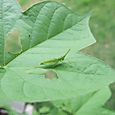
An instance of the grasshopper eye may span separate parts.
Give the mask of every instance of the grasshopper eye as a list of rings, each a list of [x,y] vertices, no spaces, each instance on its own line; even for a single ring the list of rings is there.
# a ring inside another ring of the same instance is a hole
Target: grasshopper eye
[[[43,63],[43,62],[39,64],[41,65],[45,64]]]

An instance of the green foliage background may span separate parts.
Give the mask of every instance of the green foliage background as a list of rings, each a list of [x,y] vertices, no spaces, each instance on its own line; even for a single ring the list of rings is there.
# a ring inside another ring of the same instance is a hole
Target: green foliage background
[[[113,0],[57,0],[55,1],[61,2],[65,4],[74,11],[79,13],[80,14],[84,14],[88,12],[92,12],[93,15],[90,21],[90,26],[93,33],[97,41],[97,43],[92,46],[89,47],[84,50],[83,51],[89,54],[94,55],[94,56],[103,60],[108,64],[115,68],[115,50],[114,52],[115,44],[115,26],[114,28],[115,23],[114,19],[115,13],[115,9],[114,11],[115,5],[115,1]],[[21,5],[22,5],[24,9],[27,9],[33,2],[33,4],[40,1],[45,1],[43,0],[19,0]],[[55,0],[51,0],[53,1]]]
[[[89,56],[85,56],[81,53],[77,53],[78,59],[76,56],[70,57],[65,65],[59,66],[53,69],[56,74],[61,78],[50,82],[43,77],[44,75],[39,73],[43,71],[38,67],[33,69],[31,68],[36,67],[36,63],[40,62],[46,58],[50,58],[49,53],[52,53],[51,57],[57,56],[57,46],[51,45],[56,43],[55,40],[58,41],[59,46],[64,46],[61,50],[68,47],[68,41],[66,40],[60,41],[60,37],[65,38],[70,37],[69,46],[76,50],[78,50],[90,44],[95,42],[92,35],[89,30],[88,25],[88,21],[89,17],[80,18],[76,18],[75,14],[61,5],[54,3],[48,3],[47,7],[42,7],[42,5],[47,4],[47,2],[34,6],[25,12],[23,12],[23,16],[21,20],[16,21],[22,13],[16,2],[12,0],[9,3],[9,7],[13,5],[18,7],[12,7],[12,11],[11,14],[13,14],[11,18],[7,18],[11,11],[6,10],[5,6],[7,2],[1,0],[0,3],[2,7],[4,13],[6,13],[5,18],[3,18],[4,15],[1,16],[1,22],[7,22],[3,20],[8,19],[9,24],[13,23],[12,20],[12,18],[14,22],[17,21],[13,29],[7,39],[7,40],[11,40],[12,36],[17,34],[16,38],[20,38],[16,32],[20,32],[14,28],[19,28],[23,34],[21,34],[22,46],[19,42],[21,41],[15,41],[13,48],[7,47],[13,44],[7,41],[5,45],[3,41],[6,37],[1,36],[2,45],[1,46],[3,49],[6,44],[6,48],[8,51],[1,50],[1,54],[2,58],[0,65],[0,81],[1,85],[0,89],[1,95],[0,106],[7,107],[10,115],[16,115],[7,104],[10,105],[10,102],[2,100],[8,97],[12,97],[12,99],[27,102],[33,102],[51,101],[51,111],[49,107],[44,109],[44,105],[38,110],[41,114],[48,111],[48,115],[74,115],[90,115],[88,114],[97,115],[114,115],[114,111],[109,110],[104,107],[105,102],[110,102],[112,98],[112,105],[114,102],[112,95],[109,101],[106,100],[110,97],[110,90],[107,85],[115,80],[115,72],[102,62],[94,58]],[[114,67],[114,44],[113,37],[114,25],[112,21],[114,12],[113,8],[114,6],[111,2],[111,6],[107,0],[101,2],[97,1],[85,0],[78,1],[72,0],[61,0],[59,1],[65,4],[71,9],[75,12],[82,14],[86,13],[90,11],[94,12],[93,18],[91,20],[91,27],[94,34],[98,42],[93,46],[91,46],[83,51],[96,56],[104,60],[108,63]],[[39,2],[35,0],[24,0],[19,2],[26,10],[32,3]],[[57,8],[62,8],[56,13],[56,17],[53,18],[57,25],[50,26],[51,30],[49,31],[50,20],[52,20],[52,16]],[[19,56],[8,64],[7,63],[11,60],[15,58],[15,54],[28,49],[28,51]],[[39,44],[52,36],[55,35],[54,39],[48,42],[44,42],[41,46],[37,44]],[[58,33],[58,28],[60,31],[60,25],[64,23],[65,24],[61,31],[62,33],[56,36]],[[1,23],[2,26],[5,25],[2,31],[9,29],[11,29],[6,27],[7,23]],[[68,30],[64,32],[62,30],[66,29],[70,26],[69,32],[73,34],[68,34]],[[75,26],[71,26],[71,20],[71,16]],[[38,18],[37,17],[39,13],[40,8],[42,8],[42,11]],[[69,100],[61,100],[56,102],[52,102],[59,99],[67,99]],[[68,14],[71,14],[69,18],[66,18],[67,21],[64,20]],[[48,14],[50,18],[47,21],[47,17],[43,18]],[[58,19],[62,19],[59,24],[56,22]],[[27,42],[28,35],[30,35],[31,39]],[[6,68],[2,68],[3,64],[7,64]],[[77,36],[79,38],[78,41],[73,38]],[[87,37],[85,42],[84,35],[88,36]],[[8,52],[12,53],[10,54],[3,55]],[[35,111],[34,115],[38,115],[36,111]],[[45,34],[44,29],[48,30]],[[111,33],[106,31],[111,30],[112,35]],[[40,42],[36,43],[39,38]],[[85,87],[81,84],[85,83]],[[67,98],[73,97],[73,99],[69,99]],[[43,25],[48,24],[47,27]],[[54,34],[52,30],[56,31]],[[112,91],[114,88],[111,91],[113,96],[114,95]],[[46,48],[50,45],[49,49]],[[30,49],[35,46],[36,48]],[[21,46],[18,48],[15,46]],[[9,27],[13,27],[13,24],[12,25]],[[48,107],[49,105],[50,102],[48,102]],[[102,10],[104,8],[107,10]],[[43,23],[38,23],[41,21]],[[30,57],[32,59],[30,62]],[[113,109],[115,108],[113,104]],[[32,30],[32,33],[29,31]],[[106,4],[108,7],[106,8]],[[81,27],[81,31],[79,31]],[[76,32],[73,30],[77,30]],[[110,21],[112,24],[111,26]]]

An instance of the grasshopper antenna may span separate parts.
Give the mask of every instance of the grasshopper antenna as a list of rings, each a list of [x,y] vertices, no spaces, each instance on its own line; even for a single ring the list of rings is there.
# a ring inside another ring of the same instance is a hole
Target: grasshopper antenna
[[[63,60],[66,56],[70,51],[70,48],[65,54],[63,57]]]

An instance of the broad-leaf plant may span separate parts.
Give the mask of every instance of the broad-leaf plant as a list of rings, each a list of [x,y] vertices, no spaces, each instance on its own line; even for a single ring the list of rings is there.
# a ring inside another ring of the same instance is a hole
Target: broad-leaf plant
[[[105,106],[107,102],[111,95],[111,91],[109,88],[110,84],[115,81],[115,71],[112,69],[102,61],[88,55],[81,53],[80,50],[96,42],[90,30],[89,26],[89,22],[90,14],[85,15],[81,16],[73,12],[65,6],[59,3],[47,1],[35,4],[29,8],[25,11],[22,10],[19,4],[16,0],[0,0],[0,108],[5,107],[10,111],[9,114],[19,114],[14,112],[11,113],[11,107],[9,106],[12,101],[16,101],[32,103],[43,102],[52,102],[53,109],[50,110],[48,109],[47,115],[110,115],[114,115],[115,113],[114,111],[109,109]],[[63,60],[57,60],[67,53]],[[36,110],[32,114],[37,115]],[[41,62],[47,62],[49,60],[47,64]],[[39,111],[44,112],[40,108]]]

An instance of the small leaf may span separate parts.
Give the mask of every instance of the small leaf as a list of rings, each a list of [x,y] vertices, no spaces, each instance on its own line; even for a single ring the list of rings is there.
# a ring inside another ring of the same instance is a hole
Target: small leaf
[[[39,114],[44,114],[49,112],[50,110],[51,109],[47,106],[42,106],[44,107],[41,107],[39,111],[41,113]]]

